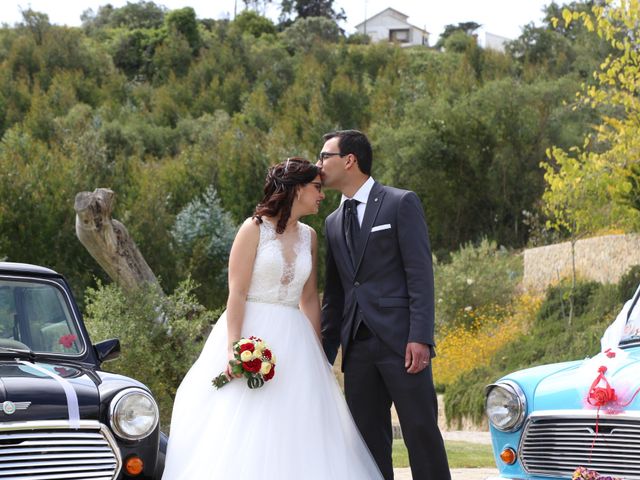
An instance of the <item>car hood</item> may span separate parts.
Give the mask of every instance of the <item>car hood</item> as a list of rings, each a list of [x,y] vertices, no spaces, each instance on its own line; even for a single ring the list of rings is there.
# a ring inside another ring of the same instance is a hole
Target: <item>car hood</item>
[[[97,383],[99,379],[92,370],[82,366],[42,362],[32,362],[25,360],[1,360],[0,365],[0,422],[13,422],[41,420],[99,419],[100,398]]]
[[[595,408],[588,404],[587,399],[590,388],[599,376],[599,367],[605,367],[604,378],[615,391],[617,400],[608,403],[607,407],[622,409],[631,408],[640,409],[640,394],[633,397],[634,393],[640,388],[640,348],[627,351],[618,350],[615,357],[610,357],[603,353],[591,358],[580,361],[546,365],[525,370],[510,375],[506,378],[517,382],[523,389],[527,398],[529,411]],[[601,380],[597,383],[597,387],[605,387],[605,381]]]

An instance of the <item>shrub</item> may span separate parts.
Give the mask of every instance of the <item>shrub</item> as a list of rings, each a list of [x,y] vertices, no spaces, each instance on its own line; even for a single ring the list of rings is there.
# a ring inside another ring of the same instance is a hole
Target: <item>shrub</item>
[[[226,299],[227,283],[227,267],[229,255],[237,228],[229,213],[223,209],[215,188],[209,186],[203,195],[194,199],[185,207],[177,215],[171,232],[182,267],[187,273],[195,278],[203,287],[199,292],[199,296],[207,306],[220,305]]]
[[[160,407],[162,425],[166,428],[169,424],[175,393],[182,379],[199,354],[208,331],[220,312],[208,311],[197,302],[193,293],[195,285],[190,279],[180,284],[173,294],[165,297],[156,289],[148,288],[129,296],[115,285],[98,285],[96,289],[90,288],[86,290],[86,325],[94,341],[110,338],[120,338],[123,353],[115,362],[104,364],[107,370],[136,378],[146,384],[152,391]]]
[[[592,282],[578,282],[576,286],[576,316],[572,325],[568,325],[561,312],[563,303],[570,288],[569,284],[562,284],[549,289],[537,313],[530,311],[528,315],[532,325],[527,333],[497,349],[490,360],[462,374],[445,387],[445,408],[447,419],[450,423],[458,423],[466,416],[478,422],[484,417],[484,387],[511,372],[539,365],[578,359],[597,353],[600,349],[599,341],[607,326],[615,317],[621,306],[618,300],[618,285],[603,285]]]
[[[569,309],[569,297],[571,293],[571,285],[567,280],[557,285],[552,286],[547,289],[545,301],[541,307],[537,317],[538,322],[543,323],[547,321],[554,322],[561,320],[568,321]],[[584,313],[589,306],[591,295],[600,288],[600,284],[593,281],[577,281],[573,294],[574,300],[574,316],[578,317]]]
[[[503,248],[498,248],[495,242],[483,239],[479,245],[467,244],[451,255],[451,262],[444,264],[436,264],[435,268],[436,294],[436,311],[437,327],[453,326],[456,322],[467,318],[459,313],[466,308],[476,309],[484,305],[492,305],[505,306],[511,301],[518,283],[522,276],[523,264],[521,256],[509,252]]]
[[[622,276],[618,283],[618,295],[619,301],[623,303],[632,298],[636,290],[640,284],[640,265],[634,265]]]
[[[529,330],[534,316],[540,305],[540,299],[528,295],[524,295],[515,299],[513,303],[505,307],[493,306],[486,306],[473,311],[465,312],[467,319],[450,328],[444,330],[438,335],[437,344],[437,356],[433,364],[433,375],[438,390],[444,390],[462,375],[473,370],[479,366],[489,364],[492,357],[498,350],[513,342]]]

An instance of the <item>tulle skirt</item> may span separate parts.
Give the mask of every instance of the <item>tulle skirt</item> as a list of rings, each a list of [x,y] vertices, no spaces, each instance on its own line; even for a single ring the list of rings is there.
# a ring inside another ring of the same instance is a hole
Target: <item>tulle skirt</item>
[[[222,315],[210,335],[201,354],[184,379],[178,390],[174,404],[166,462],[163,480],[230,480],[236,478],[259,478],[263,480],[368,480],[383,479],[355,425],[326,357],[309,321],[297,308],[275,304],[247,302],[242,331],[242,337],[257,336],[266,342],[276,357],[276,375],[262,387],[253,390],[248,388],[245,379],[239,377],[216,391],[210,381],[224,369],[227,362],[227,329],[226,314]]]

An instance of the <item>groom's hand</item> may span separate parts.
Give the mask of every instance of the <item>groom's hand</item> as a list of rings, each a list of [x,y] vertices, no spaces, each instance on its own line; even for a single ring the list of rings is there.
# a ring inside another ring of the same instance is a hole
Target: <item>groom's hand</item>
[[[407,369],[407,373],[414,374],[418,373],[423,370],[429,365],[430,359],[430,353],[429,346],[425,344],[414,342],[409,342],[406,347],[405,360],[405,368]]]

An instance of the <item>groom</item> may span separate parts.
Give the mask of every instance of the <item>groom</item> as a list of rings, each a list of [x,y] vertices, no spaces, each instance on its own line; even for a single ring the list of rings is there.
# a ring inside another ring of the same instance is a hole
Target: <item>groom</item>
[[[448,480],[450,476],[443,440],[437,425],[437,403],[432,378],[430,360],[433,356],[434,304],[432,261],[427,228],[420,200],[414,192],[383,186],[371,178],[372,148],[366,136],[355,129],[326,133],[318,162],[325,186],[342,192],[342,204],[326,218],[326,280],[322,309],[322,331],[325,353],[332,364],[335,360],[338,348],[342,346],[345,395],[354,420],[386,480],[393,480],[391,404],[395,405],[408,451],[413,480]]]

